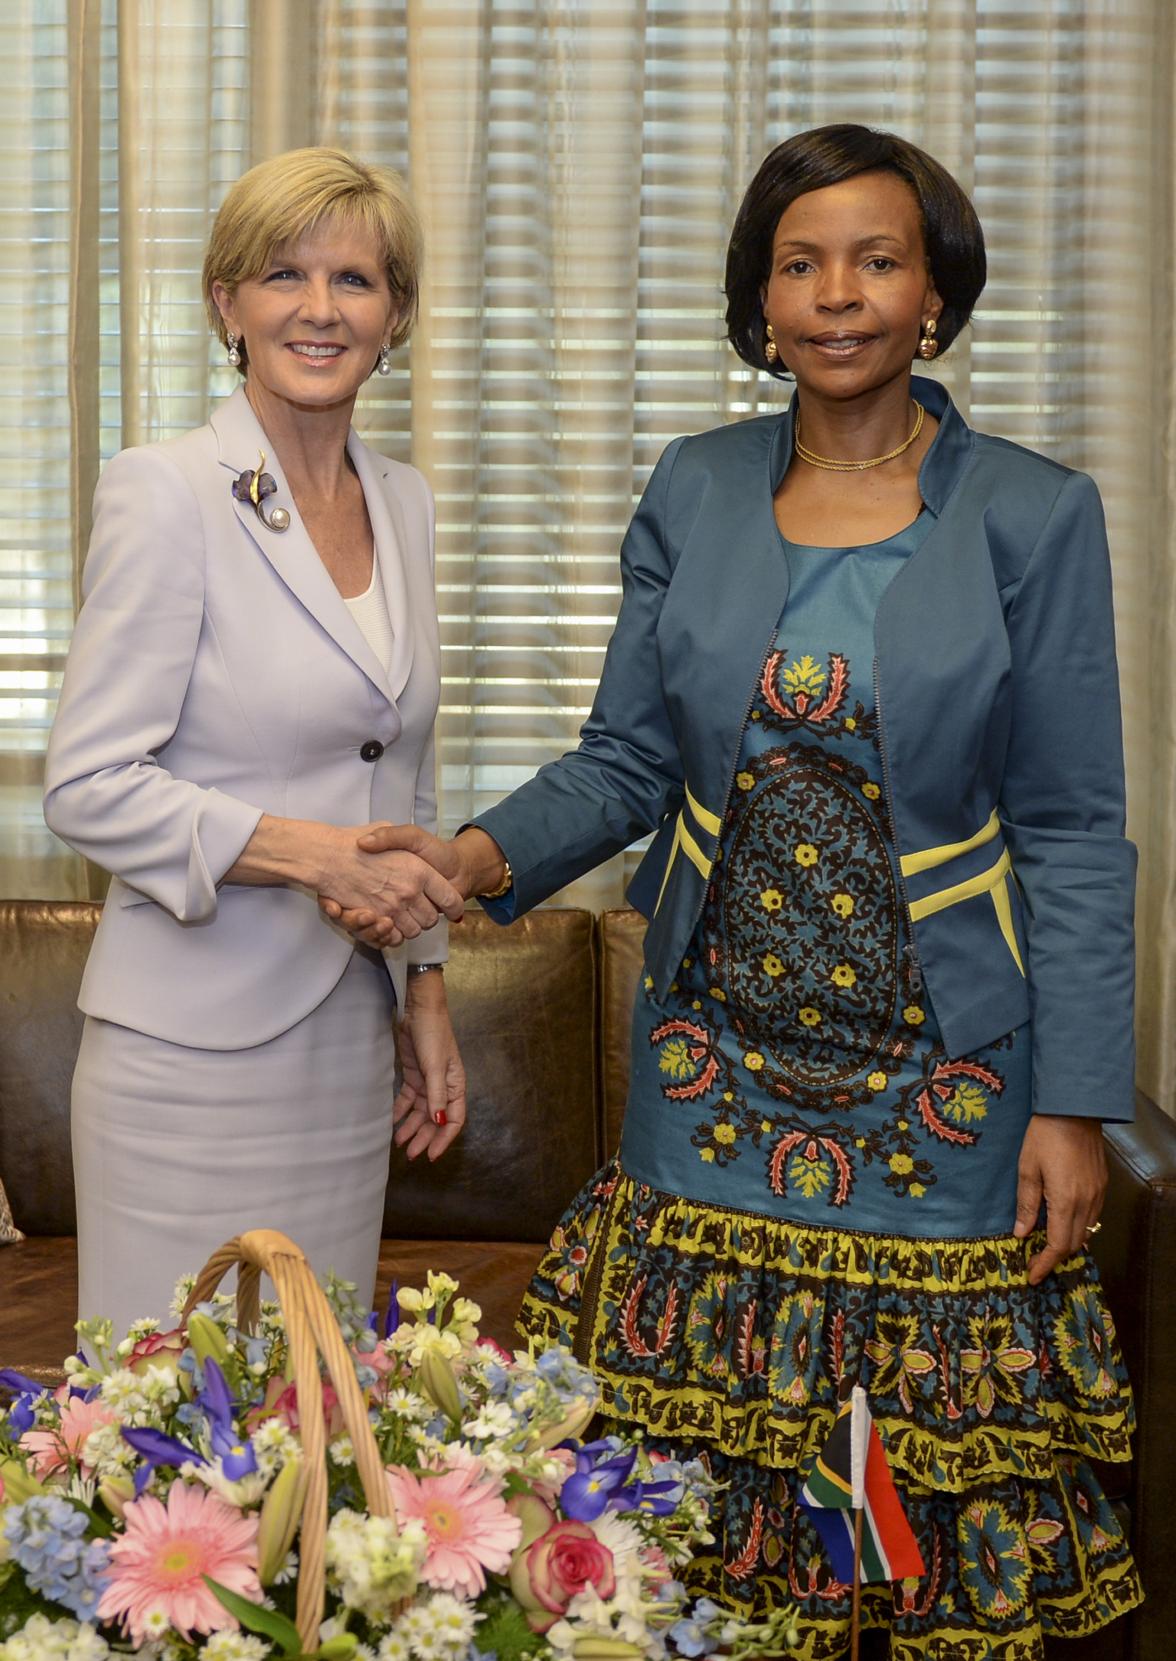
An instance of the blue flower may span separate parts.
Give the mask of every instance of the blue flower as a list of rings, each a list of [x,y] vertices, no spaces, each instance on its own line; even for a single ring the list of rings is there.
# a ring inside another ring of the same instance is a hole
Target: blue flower
[[[4,1529],[13,1560],[23,1570],[30,1589],[54,1601],[82,1621],[91,1620],[108,1578],[109,1546],[106,1541],[85,1539],[88,1520],[84,1510],[57,1496],[35,1496],[24,1503],[7,1508]]]
[[[157,1430],[146,1427],[124,1427],[119,1430],[124,1440],[142,1456],[143,1462],[136,1470],[134,1480],[134,1492],[136,1499],[142,1493],[156,1467],[162,1465],[179,1468],[186,1463],[201,1465],[208,1463],[199,1452],[178,1439]]]
[[[265,1365],[268,1359],[268,1341],[262,1336],[251,1336],[244,1339],[244,1357],[246,1366],[250,1369]]]
[[[632,1509],[629,1505],[617,1506],[610,1503],[620,1496],[631,1474],[636,1457],[636,1447],[621,1453],[614,1452],[611,1438],[583,1445],[575,1454],[576,1469],[563,1483],[560,1493],[560,1505],[567,1516],[575,1521],[589,1523],[597,1519],[608,1509]]]
[[[653,1480],[639,1480],[618,1491],[610,1500],[609,1510],[638,1510],[654,1515],[670,1515],[681,1504],[684,1494],[684,1485],[681,1481],[659,1477]]]
[[[16,1397],[7,1415],[7,1430],[14,1439],[18,1438],[35,1424],[35,1403],[48,1392],[48,1387],[13,1369],[0,1369],[0,1388],[13,1393]]]
[[[670,1627],[668,1636],[675,1646],[677,1653],[688,1658],[695,1658],[711,1650],[714,1643],[713,1629],[716,1622],[725,1619],[724,1612],[708,1598],[700,1598],[694,1605],[692,1611]]]
[[[536,1359],[535,1369],[540,1378],[557,1392],[559,1396],[570,1404],[582,1399],[595,1397],[597,1388],[592,1374],[576,1360],[571,1351],[565,1347],[557,1345],[547,1350]]]
[[[506,1367],[497,1361],[491,1361],[485,1367],[484,1377],[491,1396],[495,1398],[499,1398],[507,1394],[511,1383],[511,1376]]]
[[[576,1450],[576,1470],[565,1480],[560,1493],[560,1503],[567,1516],[577,1521],[592,1522],[606,1511],[618,1512],[643,1511],[655,1515],[668,1515],[677,1508],[683,1498],[684,1486],[679,1467],[664,1470],[659,1466],[655,1478],[630,1481],[637,1454],[636,1447],[625,1448],[619,1438],[612,1436],[583,1445]]]
[[[249,1441],[240,1437],[233,1419],[233,1401],[223,1371],[214,1359],[208,1358],[203,1366],[204,1384],[198,1398],[209,1421],[211,1452],[220,1459],[224,1475],[233,1482],[257,1470],[256,1456]]]
[[[679,1655],[689,1658],[701,1656],[710,1649],[710,1640],[701,1623],[695,1618],[683,1618],[669,1628],[669,1637]]]
[[[965,1508],[957,1520],[960,1578],[975,1609],[986,1618],[1005,1620],[1026,1606],[1032,1573],[1027,1543],[1018,1519],[996,1501],[977,1499]]]
[[[0,1387],[14,1393],[30,1393],[35,1395],[46,1392],[48,1386],[30,1378],[15,1369],[7,1368],[0,1368]]]

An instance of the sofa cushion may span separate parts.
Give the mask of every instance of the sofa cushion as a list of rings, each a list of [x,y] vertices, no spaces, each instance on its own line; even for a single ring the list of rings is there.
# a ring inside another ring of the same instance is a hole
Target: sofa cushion
[[[0,1246],[14,1243],[24,1238],[14,1223],[11,1210],[2,1181],[0,1181]]]
[[[469,1081],[467,1130],[434,1166],[423,1159],[411,1163],[394,1147],[382,1233],[397,1239],[545,1242],[564,1208],[600,1162],[597,1116],[596,1009],[596,953],[594,919],[587,911],[555,909],[533,913],[504,931],[481,912],[470,913],[450,932],[449,1005]]]
[[[632,1014],[634,997],[643,962],[643,945],[647,925],[645,917],[631,907],[606,911],[601,918],[602,987],[601,1066],[606,1155],[611,1155],[619,1145],[630,1075]]]
[[[76,1003],[81,976],[101,908],[86,902],[0,901],[0,1008],[3,1012],[3,1040],[0,1044],[0,1167],[22,1228],[28,1235],[66,1235],[76,1231],[69,1125],[70,1087],[83,1020]]]

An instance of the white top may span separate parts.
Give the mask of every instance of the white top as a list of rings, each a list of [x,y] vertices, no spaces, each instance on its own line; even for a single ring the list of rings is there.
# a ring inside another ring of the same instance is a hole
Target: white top
[[[387,670],[391,661],[394,637],[378,560],[373,554],[372,577],[367,589],[360,596],[344,597],[346,605],[381,665]]]

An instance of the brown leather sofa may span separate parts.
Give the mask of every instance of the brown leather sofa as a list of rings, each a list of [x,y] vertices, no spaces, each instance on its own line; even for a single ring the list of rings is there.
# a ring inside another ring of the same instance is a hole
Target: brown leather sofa
[[[622,910],[595,920],[584,911],[535,912],[505,932],[475,913],[453,930],[449,996],[470,1079],[470,1124],[460,1143],[438,1165],[409,1164],[393,1153],[379,1280],[421,1285],[428,1267],[447,1269],[484,1308],[484,1329],[508,1343],[518,1299],[561,1208],[617,1141],[628,1077],[631,1000],[641,960],[642,918]],[[71,902],[4,902],[0,904],[0,1172],[26,1241],[0,1249],[0,1364],[54,1372],[71,1346],[77,1254],[68,1124],[69,1084],[81,1029],[75,996],[99,909]],[[1149,1596],[1146,1606],[1093,1640],[1049,1646],[1064,1661],[1167,1661],[1172,1652],[1172,1556],[1176,1541],[1176,1441],[1168,1424],[1176,1407],[1176,1125],[1141,1095],[1136,1125],[1107,1129],[1112,1182],[1096,1251],[1134,1383],[1139,1416],[1135,1463],[1103,1473],[1126,1517]]]

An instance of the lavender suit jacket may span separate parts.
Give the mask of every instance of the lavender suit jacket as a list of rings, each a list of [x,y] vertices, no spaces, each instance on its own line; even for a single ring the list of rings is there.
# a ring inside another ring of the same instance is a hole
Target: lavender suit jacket
[[[433,583],[433,503],[417,470],[374,454],[351,432],[347,447],[364,491],[396,644],[387,673],[371,651],[312,545],[280,466],[241,389],[201,428],[170,441],[124,451],[109,463],[99,482],[79,615],[47,757],[45,814],[54,832],[114,876],[78,999],[84,1012],[166,1040],[200,1048],[237,1049],[261,1043],[290,1028],[320,1003],[338,981],[354,948],[350,939],[323,919],[313,894],[290,888],[221,885],[263,813],[351,826],[381,819],[436,827],[433,727],[439,700],[439,642]],[[292,521],[284,535],[269,529],[231,491],[238,473],[257,466],[260,451],[278,487],[265,508],[285,507]],[[444,923],[386,957],[402,1008],[406,962],[442,960],[446,954]]]

